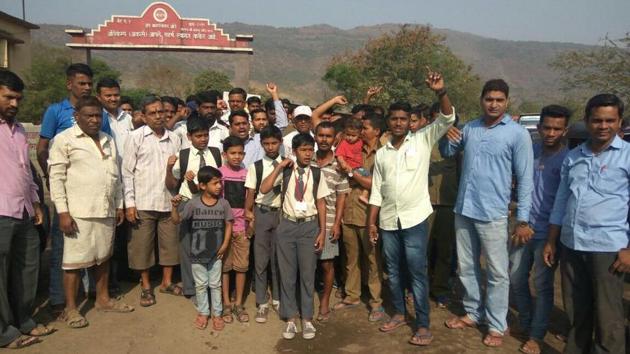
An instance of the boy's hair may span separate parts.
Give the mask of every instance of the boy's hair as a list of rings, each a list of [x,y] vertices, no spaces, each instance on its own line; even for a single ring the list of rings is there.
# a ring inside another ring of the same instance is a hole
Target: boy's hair
[[[223,140],[223,151],[226,152],[232,147],[238,146],[242,146],[244,149],[244,143],[243,139],[240,138],[235,136],[229,136]]]
[[[158,102],[162,102],[162,100],[159,96],[153,95],[149,95],[144,97],[143,97],[141,101],[140,100],[140,105],[142,113],[146,113],[146,106]]]
[[[228,96],[236,94],[238,94],[242,96],[244,100],[247,98],[247,94],[245,90],[242,88],[237,87],[232,89],[231,89],[228,94]]]
[[[116,88],[120,89],[120,85],[119,84],[115,79],[111,78],[103,78],[98,81],[98,82],[96,86],[96,91],[99,95],[102,88]]]
[[[248,105],[253,103],[257,103],[262,104],[262,102],[260,98],[256,96],[250,96],[246,101],[246,102]]]
[[[178,102],[176,97],[168,96],[162,96],[161,99],[163,103],[167,103],[171,104],[176,110],[178,106]]]
[[[335,126],[332,122],[328,121],[321,121],[317,126],[315,130],[316,133],[320,133],[318,132],[322,129],[333,129],[333,130],[336,135],[336,130]]]
[[[211,103],[216,105],[218,96],[209,91],[204,91],[195,95],[195,102],[199,105],[203,104],[204,103]]]
[[[207,119],[202,118],[197,115],[191,115],[187,120],[186,124],[187,132],[190,134],[201,131],[205,131],[208,132],[210,127]]]
[[[75,63],[70,65],[69,65],[66,70],[66,76],[67,78],[71,78],[78,74],[82,74],[87,76],[91,78],[93,77],[93,72],[91,68],[86,64],[82,63]]]
[[[260,140],[261,142],[266,139],[270,138],[274,138],[282,142],[283,138],[281,130],[276,126],[274,125],[268,125],[260,131]]]
[[[249,116],[246,111],[242,110],[232,111],[231,113],[228,120],[230,125],[234,124],[233,123],[234,117],[237,116],[243,117],[247,119],[249,122]]]
[[[264,113],[266,116],[267,114],[267,112],[265,110],[261,109],[256,109],[254,110],[249,113],[252,119],[253,119],[253,118],[255,114]]]
[[[24,83],[18,75],[11,71],[4,69],[0,69],[0,86],[6,86],[9,90],[17,92],[22,92],[24,89]]]
[[[386,130],[386,127],[384,119],[379,115],[375,113],[369,113],[364,116],[363,119],[368,121],[372,128],[377,129],[381,132],[380,133],[379,136],[383,134]]]
[[[483,98],[488,92],[493,91],[499,91],[505,94],[506,98],[510,97],[509,96],[509,87],[507,83],[503,80],[501,79],[493,79],[488,81],[484,84],[484,85],[482,89],[481,96],[479,96]]]
[[[374,110],[372,106],[368,104],[357,104],[351,109],[351,113],[354,114],[355,114],[361,111],[364,111],[366,114],[370,112],[373,112]]]
[[[362,129],[362,121],[360,120],[351,118],[351,119],[346,120],[345,124],[344,125],[344,130],[357,130],[360,132]]]
[[[565,127],[569,125],[569,121],[571,116],[571,113],[569,109],[563,106],[553,104],[543,107],[540,114],[540,125],[544,122],[545,117],[556,118],[564,118],[565,122]]]
[[[315,141],[313,137],[308,133],[300,133],[296,135],[295,135],[292,140],[292,148],[293,150],[297,150],[300,146],[306,145],[315,146]]]
[[[199,182],[200,183],[205,184],[209,183],[212,179],[217,178],[222,178],[222,173],[217,168],[210,166],[205,166],[201,168],[200,168],[197,174],[197,178]]]
[[[75,108],[76,112],[79,112],[82,108],[87,107],[96,107],[100,109],[102,109],[102,105],[101,103],[96,97],[92,96],[87,96],[89,97],[82,97],[78,99],[76,105],[75,103]]]
[[[609,93],[605,93],[594,96],[589,99],[585,108],[585,119],[587,120],[591,118],[592,112],[595,108],[604,107],[616,107],[620,118],[623,119],[624,109],[624,104],[622,100],[617,96]]]
[[[422,117],[429,119],[431,118],[430,113],[430,108],[427,104],[420,103],[420,104],[413,108],[411,112],[411,114],[417,115],[419,118]]]
[[[265,106],[265,110],[267,111],[271,110],[275,110],[275,106],[274,102],[272,98],[270,98],[266,100],[264,106]]]
[[[389,107],[388,113],[388,117],[391,116],[392,111],[398,111],[400,110],[409,113],[411,112],[411,106],[408,102],[404,102],[398,101],[399,102],[392,103]]]
[[[132,100],[131,97],[127,96],[121,96],[120,99],[120,105],[127,104],[131,105],[132,107],[132,109],[134,105]]]

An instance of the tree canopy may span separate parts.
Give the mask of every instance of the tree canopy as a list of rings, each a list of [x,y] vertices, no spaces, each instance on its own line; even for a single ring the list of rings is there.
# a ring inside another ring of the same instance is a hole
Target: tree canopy
[[[370,86],[383,86],[382,92],[374,98],[374,103],[385,106],[395,101],[407,101],[415,105],[421,103],[430,104],[436,100],[435,96],[424,84],[428,67],[443,74],[449,95],[458,112],[464,115],[464,119],[473,117],[479,110],[479,98],[480,78],[472,72],[472,68],[454,55],[444,43],[444,37],[433,33],[429,26],[410,26],[404,25],[398,32],[384,35],[378,38],[368,41],[364,48],[352,53],[347,53],[333,58],[323,78],[333,90],[341,91],[351,102],[359,102]]]

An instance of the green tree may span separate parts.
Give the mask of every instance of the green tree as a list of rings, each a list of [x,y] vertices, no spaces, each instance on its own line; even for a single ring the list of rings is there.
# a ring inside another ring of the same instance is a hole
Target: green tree
[[[232,87],[229,77],[224,73],[213,70],[204,70],[197,75],[194,79],[193,84],[193,92],[199,92],[212,89],[217,90],[221,92],[225,91],[229,91]]]
[[[550,65],[562,74],[563,91],[591,95],[596,93],[605,92],[616,94],[626,101],[630,98],[630,34],[626,34],[624,38],[616,40],[605,38],[603,45],[596,49],[585,51],[570,51],[562,54]]]
[[[467,119],[479,112],[478,98],[480,85],[479,77],[472,72],[472,68],[454,55],[444,43],[444,37],[433,33],[429,26],[414,26],[404,25],[398,32],[381,36],[368,42],[365,47],[353,53],[347,53],[332,59],[323,78],[332,89],[340,91],[352,102],[358,102],[365,94],[368,87],[377,85],[383,87],[383,91],[374,99],[374,103],[385,106],[396,100],[408,101],[413,104],[424,103],[430,104],[435,101],[435,96],[424,84],[428,67],[443,74],[448,88],[449,95],[459,113],[463,114],[462,118]]]

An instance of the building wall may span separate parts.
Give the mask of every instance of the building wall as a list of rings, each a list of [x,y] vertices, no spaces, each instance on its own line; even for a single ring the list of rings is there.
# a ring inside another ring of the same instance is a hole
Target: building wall
[[[32,59],[31,38],[30,30],[28,29],[2,19],[0,19],[0,29],[11,34],[14,37],[25,42],[22,44],[8,44],[9,58],[9,70],[14,71],[23,78],[30,68]]]

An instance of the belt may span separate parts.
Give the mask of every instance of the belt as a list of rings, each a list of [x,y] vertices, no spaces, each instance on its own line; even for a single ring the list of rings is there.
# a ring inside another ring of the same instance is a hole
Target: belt
[[[283,212],[282,214],[284,218],[295,223],[302,223],[312,221],[316,219],[317,215],[301,218],[296,218],[289,215]]]
[[[268,212],[275,212],[281,209],[278,207],[273,207],[261,204],[256,204],[256,205],[260,210]]]

